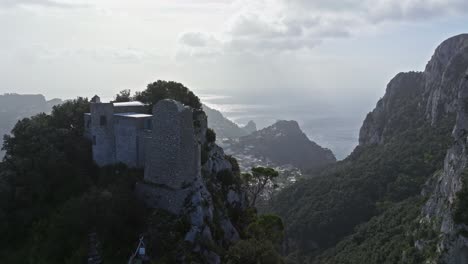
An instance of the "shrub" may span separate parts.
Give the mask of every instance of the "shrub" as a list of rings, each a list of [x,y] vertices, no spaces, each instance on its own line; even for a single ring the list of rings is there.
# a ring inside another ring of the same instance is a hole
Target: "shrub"
[[[214,143],[216,140],[216,134],[213,129],[209,128],[208,127],[206,134],[206,139],[208,143]]]

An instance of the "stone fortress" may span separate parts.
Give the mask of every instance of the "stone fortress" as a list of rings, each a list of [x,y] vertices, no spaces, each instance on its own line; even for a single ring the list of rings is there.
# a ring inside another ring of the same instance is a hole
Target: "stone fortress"
[[[179,213],[187,196],[191,191],[189,187],[194,182],[201,177],[201,145],[206,141],[207,118],[203,111],[193,109],[173,100],[162,100],[153,107],[152,114],[148,114],[149,110],[148,106],[140,102],[102,103],[97,95],[91,100],[90,113],[85,113],[85,136],[92,141],[93,158],[98,166],[104,166],[122,163],[132,168],[144,168],[144,181],[137,184],[136,188],[137,193],[150,207],[165,209],[174,213]]]

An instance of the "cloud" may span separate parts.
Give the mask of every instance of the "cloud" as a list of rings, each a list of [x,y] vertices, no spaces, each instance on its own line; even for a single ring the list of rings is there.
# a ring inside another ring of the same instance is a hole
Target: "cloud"
[[[162,56],[152,51],[145,50],[134,48],[99,47],[91,48],[54,48],[44,44],[36,44],[25,47],[16,47],[15,49],[8,52],[13,59],[18,59],[32,63],[39,62],[43,63],[46,62],[71,61],[76,61],[85,60],[102,63],[105,62],[113,64],[139,64],[143,63],[148,64],[160,63]]]
[[[468,1],[464,0],[409,0],[397,1],[381,0],[373,4],[369,3],[367,8],[369,21],[372,22],[377,23],[385,21],[401,21],[424,20],[428,20],[434,18],[460,14],[466,14],[468,11]]]
[[[81,4],[65,2],[61,2],[53,0],[0,0],[0,8],[10,8],[24,6],[38,6],[42,7],[59,8],[65,9],[72,8],[81,8],[88,7],[88,5],[86,4]]]
[[[215,36],[209,33],[199,32],[185,32],[179,35],[178,42],[179,48],[175,58],[183,58],[187,56],[191,57],[206,58],[210,58],[222,54],[223,45],[222,41],[218,40]]]
[[[209,45],[209,42],[213,40],[211,36],[210,35],[199,32],[185,32],[187,33],[182,33],[179,38],[179,42],[191,47],[203,47]]]
[[[230,52],[243,52],[261,54],[269,52],[288,51],[312,48],[328,39],[345,38],[367,29],[378,26],[383,23],[395,23],[421,21],[425,21],[437,18],[464,14],[468,13],[468,1],[464,0],[313,0],[237,0],[231,6],[233,15],[229,19],[223,32],[218,32],[216,41],[205,42],[204,36],[216,34],[203,32],[188,32],[178,40],[181,47],[196,47],[191,54],[196,55],[198,51],[212,50],[212,45],[216,42],[222,46],[215,54]]]

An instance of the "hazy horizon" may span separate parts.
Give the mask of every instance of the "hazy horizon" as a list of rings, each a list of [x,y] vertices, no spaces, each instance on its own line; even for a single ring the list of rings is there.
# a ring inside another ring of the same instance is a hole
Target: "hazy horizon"
[[[0,44],[0,93],[43,94],[48,98],[74,98],[78,96],[92,97],[95,93],[107,98],[124,89],[143,90],[147,84],[159,79],[181,82],[201,97],[212,96],[207,102],[215,105],[230,118],[239,123],[245,123],[249,117],[264,126],[276,119],[294,119],[300,121],[311,138],[331,147],[313,127],[323,123],[324,118],[347,124],[350,135],[356,142],[356,128],[384,93],[387,83],[400,71],[422,71],[437,46],[444,40],[466,31],[468,4],[463,0],[399,1],[325,1],[245,0],[159,1],[139,0],[135,1],[85,0],[74,1],[56,0],[1,0],[0,5],[0,28],[6,37]]]

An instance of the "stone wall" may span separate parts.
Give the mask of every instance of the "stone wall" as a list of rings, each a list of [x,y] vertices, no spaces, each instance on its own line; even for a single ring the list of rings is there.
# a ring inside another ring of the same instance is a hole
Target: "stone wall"
[[[200,149],[198,144],[195,139],[195,133],[193,125],[193,121],[192,110],[173,100],[164,100],[156,104],[153,110],[153,123],[152,140],[148,147],[151,149],[147,157],[147,163],[145,167],[145,181],[166,186],[173,189],[180,189],[187,183],[192,182],[195,178],[200,170]]]
[[[119,116],[114,116],[114,129],[116,152],[116,162],[121,162],[125,164],[130,167],[144,167],[144,153],[145,143],[139,139],[140,133],[144,126],[144,122],[149,118],[135,118]],[[140,156],[143,154],[143,157]]]
[[[193,116],[192,109],[172,100],[163,100],[156,104],[153,109],[153,128],[151,138],[147,146],[144,182],[137,187],[139,193],[146,202],[148,206],[160,208],[170,211],[177,214],[181,211],[187,196],[192,192],[191,187],[195,181],[201,177],[200,145],[196,137],[193,122]]]
[[[110,165],[115,163],[115,144],[113,122],[114,122],[113,117],[114,112],[112,103],[91,103],[91,129],[93,145],[93,158],[96,163],[100,166]],[[105,125],[101,125],[101,117],[105,117],[106,120]]]
[[[151,149],[148,147],[152,138],[152,131],[143,129],[138,132],[138,139],[137,137],[138,143],[138,148],[137,167],[140,168],[144,168],[146,163],[146,158],[147,152]]]

